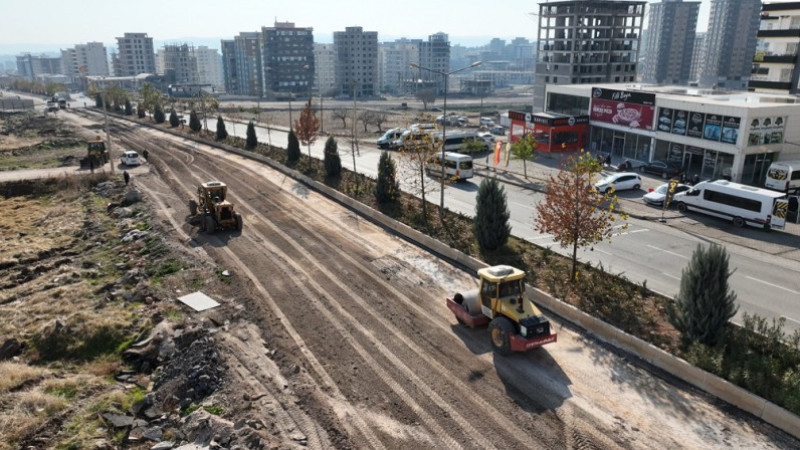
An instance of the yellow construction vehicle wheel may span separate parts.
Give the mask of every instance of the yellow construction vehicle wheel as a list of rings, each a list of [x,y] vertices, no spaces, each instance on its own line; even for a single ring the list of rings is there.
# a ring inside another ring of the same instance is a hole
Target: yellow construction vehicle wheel
[[[235,221],[235,226],[237,231],[241,231],[243,227],[243,220],[241,214],[236,213],[234,217]]]
[[[195,216],[198,212],[198,203],[194,199],[190,199],[188,203],[189,207],[190,215]]]
[[[515,330],[514,326],[508,318],[500,316],[493,319],[489,325],[489,329],[493,350],[501,355],[508,355],[512,353],[511,346],[511,337]]]
[[[209,216],[204,216],[204,231],[210,234],[210,233],[214,233],[216,230],[216,222],[213,217]]]

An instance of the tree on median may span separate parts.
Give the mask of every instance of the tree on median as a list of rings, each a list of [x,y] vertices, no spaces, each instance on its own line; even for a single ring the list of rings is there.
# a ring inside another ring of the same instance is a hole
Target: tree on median
[[[248,124],[246,132],[246,138],[245,147],[247,150],[251,150],[255,148],[258,144],[257,137],[254,124],[251,120]]]
[[[481,250],[493,251],[505,246],[511,234],[511,227],[509,223],[510,215],[507,205],[506,195],[503,186],[494,178],[484,178],[479,187],[475,208],[475,216],[473,220],[473,232]]]
[[[511,145],[511,157],[514,159],[523,161],[523,165],[524,177],[527,178],[527,161],[534,159],[537,146],[534,134],[530,132],[525,134],[516,142]]]
[[[299,118],[295,121],[294,128],[296,135],[300,142],[307,146],[309,157],[311,157],[310,147],[316,140],[318,131],[320,126],[319,121],[312,108],[310,97],[305,106],[301,111]]]
[[[216,140],[221,141],[225,140],[228,136],[228,135],[225,124],[223,120],[222,116],[218,116],[218,118],[216,128]]]
[[[568,157],[557,174],[549,177],[545,199],[537,208],[538,215],[534,222],[534,229],[541,233],[550,234],[563,247],[572,247],[572,260],[571,281],[577,276],[577,248],[582,247],[590,247],[595,244],[611,238],[614,234],[614,227],[618,218],[614,210],[617,199],[612,190],[602,193],[594,189],[593,176],[601,171],[602,167],[595,158],[581,151],[579,155]],[[619,213],[619,219],[625,220],[629,216]],[[621,226],[621,230],[627,229],[627,222]]]

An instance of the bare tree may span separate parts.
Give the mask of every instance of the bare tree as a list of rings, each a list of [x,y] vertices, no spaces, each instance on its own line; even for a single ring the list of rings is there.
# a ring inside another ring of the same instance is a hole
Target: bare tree
[[[421,198],[421,203],[423,214],[423,218],[426,224],[428,217],[426,195],[437,191],[439,184],[434,182],[428,183],[426,175],[427,168],[433,158],[438,152],[436,144],[430,135],[426,134],[420,139],[410,139],[399,149],[398,158],[398,167],[400,174],[399,179],[403,179],[407,190],[411,193],[417,195]]]
[[[388,121],[388,114],[384,111],[372,111],[371,120],[371,124],[375,125],[378,129],[378,132],[383,132],[382,125]]]
[[[368,133],[368,125],[372,123],[372,117],[374,113],[373,111],[368,110],[364,110],[358,113],[358,119],[362,122],[364,129],[364,134]]]
[[[347,128],[347,120],[351,114],[351,110],[344,108],[336,108],[331,111],[331,113],[334,119],[338,119],[342,121],[342,128]]]
[[[417,92],[415,96],[418,100],[422,101],[424,110],[427,110],[429,102],[431,104],[435,103],[436,97],[436,92],[432,89],[424,89]]]

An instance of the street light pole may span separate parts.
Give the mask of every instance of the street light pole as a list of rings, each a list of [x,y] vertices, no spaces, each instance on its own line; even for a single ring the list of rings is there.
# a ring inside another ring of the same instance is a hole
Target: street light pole
[[[412,63],[411,67],[428,71],[437,74],[442,75],[444,79],[443,108],[442,132],[441,153],[441,158],[440,203],[440,218],[444,217],[445,178],[446,174],[445,153],[446,128],[448,119],[447,114],[447,96],[449,80],[449,76],[458,72],[481,65],[482,61],[478,61],[472,64],[449,72],[445,72],[429,68]]]

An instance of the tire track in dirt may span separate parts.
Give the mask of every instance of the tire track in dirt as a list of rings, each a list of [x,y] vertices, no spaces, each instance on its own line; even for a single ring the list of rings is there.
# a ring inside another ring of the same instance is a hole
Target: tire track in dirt
[[[516,440],[521,443],[530,441],[530,436],[524,433],[518,429],[518,425],[506,419],[506,415],[501,413],[493,408],[488,408],[492,410],[486,416],[492,418],[499,426],[513,434]],[[447,369],[440,365],[435,359],[427,357],[425,350],[408,342],[407,337],[400,332],[395,328],[385,327],[397,338],[398,342],[406,342],[417,355],[425,355],[426,360],[425,363],[436,367],[442,376],[452,376],[452,370]],[[391,290],[396,291],[394,287],[387,284],[372,271],[366,268],[360,263],[351,257],[345,252],[340,251],[338,256],[349,260],[353,264],[361,268],[364,274],[372,277],[376,282],[389,286]],[[331,281],[339,284],[342,289],[347,290],[348,288],[341,283],[336,275],[332,273],[315,261],[313,256],[305,252],[304,248],[295,242],[294,245],[298,251],[306,254],[306,257],[322,271],[327,273]],[[459,379],[457,383],[462,391],[460,398],[471,400],[473,391],[470,387],[462,384]],[[468,420],[463,419],[457,421],[473,436],[481,436],[481,434],[472,428]],[[396,292],[398,296],[414,307],[421,308],[400,292]],[[360,302],[362,309],[368,312],[373,311],[369,304],[362,299]],[[443,400],[437,396],[433,396],[432,391],[427,394],[439,405],[445,404]],[[487,404],[476,400],[471,401],[479,408],[487,409]],[[377,322],[386,325],[387,321],[382,321],[378,316],[372,313]],[[449,409],[448,413],[456,417],[461,417],[456,411]],[[273,230],[277,233],[282,232],[278,227],[273,225]],[[446,328],[437,320],[436,325],[444,330]],[[356,319],[351,316],[348,318],[353,323],[359,323]],[[423,311],[419,317],[427,317],[431,316]],[[251,206],[241,202],[237,202],[253,210]],[[491,445],[488,441],[481,444],[485,447]],[[261,242],[267,242],[268,240],[262,236]],[[351,296],[356,299],[360,296],[354,295],[351,291]],[[283,259],[292,260],[286,254]],[[340,305],[334,305],[342,311],[344,311]],[[260,214],[257,214],[263,220],[267,219]],[[307,232],[312,235],[311,230],[306,227]],[[300,220],[298,222],[301,227],[304,221]],[[271,250],[273,253],[277,253],[277,248]],[[309,208],[302,211],[314,211]],[[409,376],[413,377],[413,372],[409,372]],[[336,251],[338,249],[331,247],[331,249]],[[360,237],[353,235],[354,239]],[[324,291],[320,286],[318,289]],[[302,270],[299,266],[297,270]],[[309,298],[313,298],[310,293]],[[294,213],[295,216],[301,215]],[[420,379],[417,384],[421,383]]]
[[[253,284],[281,323],[307,361],[318,375],[326,389],[330,390],[334,398],[338,398],[336,412],[345,428],[349,430],[351,437],[361,435],[371,448],[381,449],[386,448],[363,419],[357,410],[348,402],[347,398],[338,388],[334,380],[325,370],[323,366],[309,350],[303,339],[279,307],[274,299],[260,281],[229,247],[223,246],[218,249],[227,254],[228,259],[238,266]],[[174,187],[178,187],[186,191],[187,187],[167,164],[162,160],[159,166],[159,171],[163,170],[172,182]],[[192,239],[174,219],[171,215],[167,214],[171,223],[187,238]],[[310,434],[313,430],[298,423],[297,425],[306,435]],[[265,382],[259,382],[263,389],[268,390]],[[167,211],[170,209],[161,203],[162,211]],[[132,136],[128,142],[135,142],[136,136]]]

